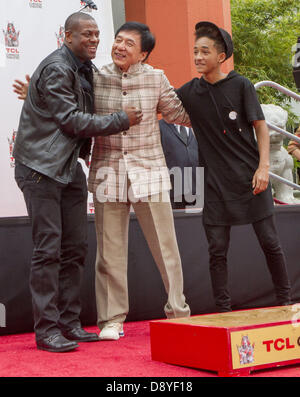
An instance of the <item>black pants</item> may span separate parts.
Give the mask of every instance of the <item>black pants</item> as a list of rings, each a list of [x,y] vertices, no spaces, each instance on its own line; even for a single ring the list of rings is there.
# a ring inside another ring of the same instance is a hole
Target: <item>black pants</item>
[[[196,204],[196,200],[191,201],[187,201],[184,195],[182,195],[180,201],[174,201],[174,197],[172,196],[170,196],[170,198],[172,209],[185,209],[186,207],[193,206]]]
[[[268,267],[272,277],[273,282],[278,305],[290,304],[290,286],[285,259],[279,240],[273,215],[252,224],[254,230],[265,256]],[[210,266],[210,274],[215,301],[218,311],[222,312],[231,310],[231,301],[227,285],[228,281],[227,268],[227,255],[230,239],[230,232],[231,226],[226,226],[210,225],[204,224],[206,234],[209,246]]]
[[[76,174],[72,182],[66,185],[57,182],[17,162],[15,169],[15,178],[19,187],[23,192],[28,212],[32,225],[32,235],[34,248],[31,262],[30,287],[32,296],[35,334],[37,340],[49,336],[62,330],[66,330],[80,326],[79,314],[81,309],[80,298],[80,284],[87,248],[87,193],[86,178],[81,166],[77,164]]]

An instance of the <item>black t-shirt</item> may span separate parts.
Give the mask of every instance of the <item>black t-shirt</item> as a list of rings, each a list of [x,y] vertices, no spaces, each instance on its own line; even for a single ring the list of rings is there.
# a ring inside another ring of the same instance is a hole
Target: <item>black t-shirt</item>
[[[94,103],[93,80],[93,63],[89,60],[82,62],[77,58],[71,49],[66,46],[76,65],[78,69],[78,73],[83,91],[85,100],[86,109],[85,111],[92,114],[94,113]]]
[[[83,63],[77,58],[71,49],[66,46],[66,47],[73,59],[78,69],[78,73],[80,80],[81,86],[83,91],[85,106],[85,111],[92,114],[94,113],[94,102],[93,79],[93,63],[89,60]],[[86,139],[81,142],[81,147],[79,157],[85,159],[88,154],[89,156],[91,149],[91,143],[92,143],[91,139]]]
[[[232,225],[252,223],[271,215],[274,209],[270,184],[266,191],[253,196],[252,179],[259,163],[259,153],[252,124],[253,120],[265,120],[253,84],[247,79],[232,70],[227,77],[213,84],[208,83],[203,77],[199,79],[195,78],[180,88],[177,93],[190,117],[198,143],[200,155],[205,167],[205,182],[203,219],[204,223],[215,225]]]

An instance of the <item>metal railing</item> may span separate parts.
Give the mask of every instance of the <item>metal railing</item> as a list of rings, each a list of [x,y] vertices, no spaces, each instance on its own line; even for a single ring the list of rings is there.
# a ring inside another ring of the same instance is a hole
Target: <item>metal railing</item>
[[[256,90],[260,88],[260,87],[264,87],[267,86],[276,89],[286,95],[291,97],[297,101],[300,101],[300,95],[299,95],[288,89],[272,81],[262,81],[255,84],[254,85],[254,86]],[[276,131],[292,140],[298,142],[296,143],[300,143],[300,138],[289,132],[271,123],[267,122],[266,123],[269,128]],[[294,183],[271,172],[269,172],[270,177],[279,181],[295,189],[300,191],[300,187],[299,185]]]
[[[280,176],[275,174],[271,172],[269,172],[269,174],[271,178],[279,181],[280,182],[284,183],[289,186],[296,190],[299,190],[300,192],[300,187],[299,185],[292,182],[291,181],[281,177]]]

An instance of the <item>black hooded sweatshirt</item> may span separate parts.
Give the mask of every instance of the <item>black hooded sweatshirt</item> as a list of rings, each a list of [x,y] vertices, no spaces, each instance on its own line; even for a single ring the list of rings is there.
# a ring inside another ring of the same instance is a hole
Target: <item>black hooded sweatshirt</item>
[[[198,142],[200,165],[204,165],[205,173],[203,222],[212,225],[235,225],[252,223],[272,215],[274,207],[270,183],[267,190],[257,195],[253,195],[252,180],[259,163],[259,153],[252,121],[265,119],[253,85],[248,79],[232,70],[225,78],[213,84],[206,81],[203,77],[194,79],[182,86],[177,93],[190,117],[193,129]]]

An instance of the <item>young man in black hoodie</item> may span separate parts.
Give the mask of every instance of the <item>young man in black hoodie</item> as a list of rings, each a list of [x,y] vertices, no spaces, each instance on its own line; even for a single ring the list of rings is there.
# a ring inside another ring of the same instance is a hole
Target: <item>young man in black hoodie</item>
[[[233,45],[230,35],[224,30],[209,22],[199,22],[196,26],[194,52],[194,58],[197,71],[203,75],[200,79],[195,78],[180,88],[177,92],[189,114],[194,131],[198,141],[199,153],[205,167],[205,184],[203,222],[209,246],[211,279],[217,310],[222,312],[231,310],[231,302],[227,284],[227,255],[229,244],[231,226],[251,223],[265,255],[268,267],[272,277],[278,305],[290,304],[290,286],[284,257],[275,227],[273,202],[269,180],[269,135],[262,110],[256,95],[255,88],[249,80],[234,71],[226,74],[221,71],[221,64],[233,54]]]

